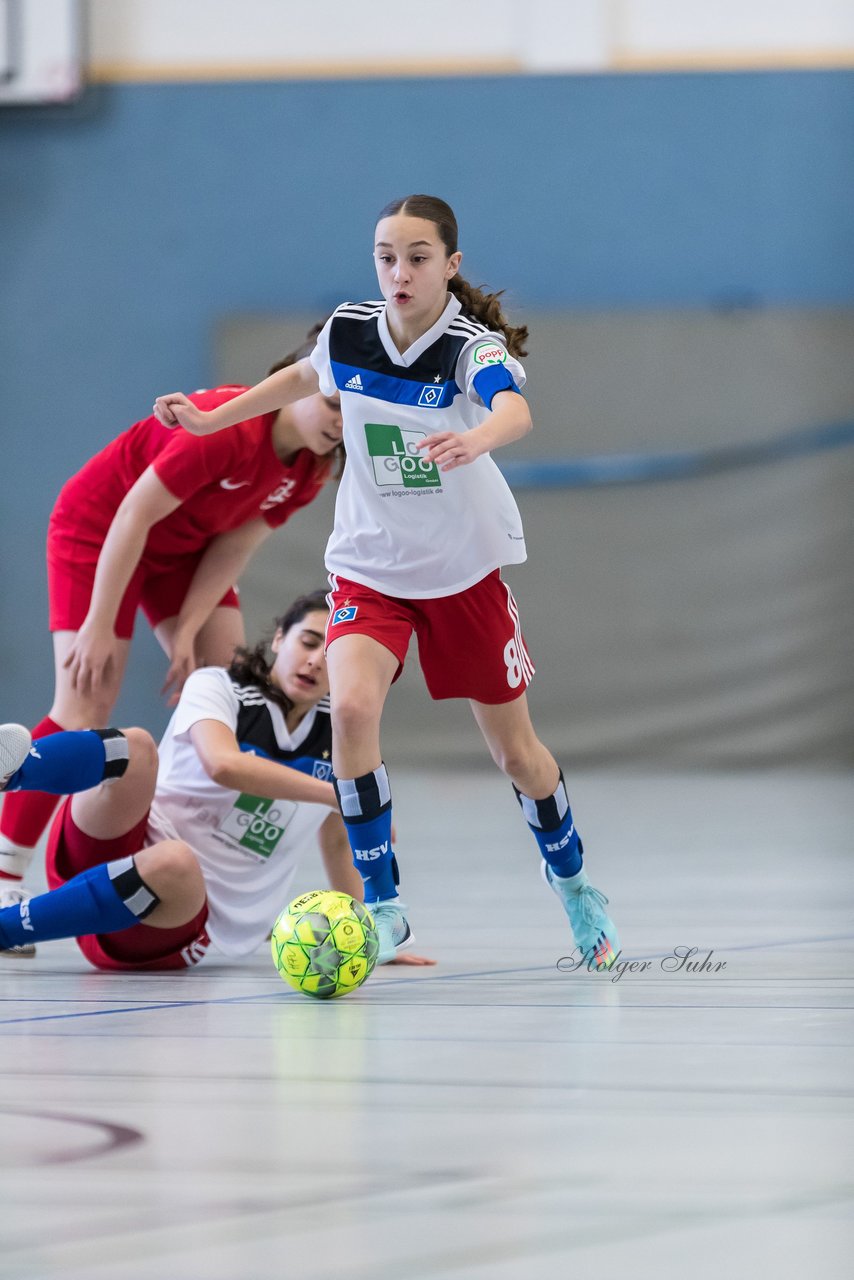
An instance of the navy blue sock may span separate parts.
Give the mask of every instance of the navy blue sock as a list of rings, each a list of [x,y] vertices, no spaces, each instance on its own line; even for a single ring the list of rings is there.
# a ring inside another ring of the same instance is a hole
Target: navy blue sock
[[[554,794],[541,800],[535,800],[514,789],[528,824],[539,846],[543,857],[555,874],[566,879],[581,871],[583,847],[575,828],[561,771],[558,784]]]
[[[133,926],[153,911],[160,901],[139,875],[132,856],[87,869],[58,888],[11,907],[0,909],[0,950],[27,943],[34,943],[59,938],[116,932]]]
[[[381,764],[380,769],[353,779],[336,779],[334,785],[353,854],[354,862],[364,881],[366,904],[397,897],[396,866],[392,849],[391,833],[392,817],[390,787],[385,765]]]
[[[34,741],[26,760],[11,778],[5,789],[9,791],[37,791],[57,795],[68,795],[93,788],[105,780],[122,776],[128,766],[129,752],[127,738],[117,729],[99,730],[62,731]]]

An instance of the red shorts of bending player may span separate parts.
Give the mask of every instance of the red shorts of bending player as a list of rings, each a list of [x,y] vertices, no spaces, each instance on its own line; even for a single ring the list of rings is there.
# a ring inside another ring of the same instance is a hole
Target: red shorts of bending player
[[[523,639],[517,606],[511,591],[496,570],[467,590],[450,596],[414,600],[392,597],[337,575],[331,575],[330,614],[326,635],[327,645],[347,634],[366,634],[380,643],[399,660],[395,680],[401,675],[412,632],[417,636],[419,659],[432,699],[464,698],[491,705],[509,702],[523,694],[535,671]]]
[[[67,529],[52,520],[48,531],[47,556],[50,631],[79,631],[88,613],[101,542],[88,539],[84,534]],[[128,640],[132,637],[136,612],[140,606],[153,629],[164,620],[178,615],[205,549],[196,552],[165,558],[158,558],[144,555],[134,571],[119,607],[114,628],[117,637]],[[238,592],[232,587],[223,596],[217,607],[239,608]]]
[[[186,968],[200,962],[211,944],[205,928],[208,912],[206,904],[192,920],[176,928],[166,929],[152,927],[143,922],[116,933],[78,937],[76,941],[82,953],[95,967],[106,970],[173,970]],[[127,833],[109,840],[99,840],[84,833],[73,822],[70,796],[62,804],[51,827],[46,852],[46,870],[49,889],[55,889],[79,873],[93,866],[136,854],[146,846],[147,815]]]

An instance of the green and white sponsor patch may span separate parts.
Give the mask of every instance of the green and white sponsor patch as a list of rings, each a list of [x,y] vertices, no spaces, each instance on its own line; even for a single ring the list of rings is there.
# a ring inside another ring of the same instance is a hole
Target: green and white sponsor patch
[[[274,852],[285,831],[293,811],[293,805],[282,806],[282,802],[241,793],[231,811],[221,823],[219,829],[239,846],[268,859]]]
[[[481,366],[504,364],[507,358],[507,352],[502,346],[494,343],[482,343],[475,347],[472,356],[474,363]]]
[[[417,447],[419,441],[426,438],[426,432],[399,427],[395,425],[365,423],[365,430],[369,456],[372,462],[376,483],[380,486],[396,486],[411,489],[440,488],[442,483],[436,464],[427,459]]]

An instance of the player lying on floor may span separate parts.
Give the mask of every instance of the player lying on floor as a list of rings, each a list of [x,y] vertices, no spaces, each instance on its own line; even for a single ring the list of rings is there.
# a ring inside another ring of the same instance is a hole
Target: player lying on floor
[[[331,737],[324,639],[328,611],[323,591],[298,599],[277,622],[270,663],[262,646],[238,653],[229,669],[208,667],[190,675],[158,751],[150,735],[140,728],[59,732],[30,744],[29,732],[18,724],[0,727],[0,790],[32,789],[68,796],[51,827],[47,849],[48,892],[32,898],[21,890],[19,903],[0,910],[0,950],[31,956],[38,941],[75,936],[82,953],[97,968],[112,970],[180,969],[199,963],[212,947],[226,958],[250,954],[264,941],[276,916],[286,903],[300,854],[316,836],[331,887],[362,899],[362,879],[355,869],[331,779]],[[411,955],[409,963],[432,963]]]

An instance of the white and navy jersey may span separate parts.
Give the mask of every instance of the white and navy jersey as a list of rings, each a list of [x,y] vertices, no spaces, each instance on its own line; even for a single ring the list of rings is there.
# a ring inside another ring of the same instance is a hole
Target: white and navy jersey
[[[335,311],[318,338],[311,360],[325,395],[340,393],[347,461],[337,495],[334,528],[326,549],[327,570],[401,599],[440,597],[463,591],[503,564],[523,562],[526,552],[520,514],[506,482],[488,454],[449,472],[441,472],[418,451],[419,441],[440,431],[463,432],[483,423],[496,392],[521,388],[526,380],[522,366],[508,354],[503,337],[462,312],[460,301],[452,294],[440,319],[402,355],[390,337],[384,301],[342,305]]]
[[[292,735],[287,728],[283,711],[253,685],[239,686],[223,668],[209,667],[191,673],[160,745],[160,764],[146,841],[179,838],[197,854],[205,880],[209,912],[206,929],[218,951],[230,956],[249,954],[262,942],[291,895],[289,890],[299,857],[332,811],[328,806],[259,798],[222,787],[210,780],[189,736],[192,726],[202,720],[217,720],[233,730],[242,750],[264,756],[321,779],[331,780],[331,728],[328,702],[325,698],[305,716]]]

